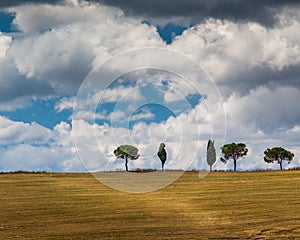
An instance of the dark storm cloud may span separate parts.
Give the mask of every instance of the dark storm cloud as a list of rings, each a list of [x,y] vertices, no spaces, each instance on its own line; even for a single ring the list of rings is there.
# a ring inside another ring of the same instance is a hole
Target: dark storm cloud
[[[132,0],[92,0],[108,5],[122,8],[125,12],[127,14],[155,17],[165,17],[165,18],[178,16],[185,17],[190,17],[196,20],[199,20],[210,17],[240,21],[255,21],[265,25],[272,25],[276,21],[275,14],[281,7],[290,5],[299,4],[299,0],[220,0],[154,0],[150,1]]]
[[[61,0],[44,0],[46,1],[40,0],[1,0],[0,3],[0,8],[3,8],[16,6],[26,4],[36,4],[41,3],[56,4],[62,2]]]
[[[86,0],[88,2],[92,2],[99,3],[110,6],[118,7],[124,10],[127,15],[135,15],[149,17],[160,17],[164,18],[175,17],[187,17],[197,21],[210,17],[222,19],[227,19],[237,21],[253,21],[258,22],[264,25],[272,25],[276,20],[275,14],[284,6],[292,6],[300,3],[300,0],[148,0]],[[2,0],[0,3],[0,8],[10,7],[25,4],[43,3],[54,4],[61,4],[65,1],[59,0]]]
[[[21,97],[36,96],[45,96],[50,95],[54,93],[54,89],[48,82],[35,80],[33,79],[29,79],[25,77],[18,74],[17,71],[10,63],[7,62],[0,65],[0,82],[1,86],[0,93],[0,103],[8,102]]]
[[[240,96],[244,96],[248,94],[252,90],[257,88],[261,86],[265,86],[271,89],[282,87],[290,87],[295,88],[300,90],[300,83],[299,79],[300,73],[300,69],[299,64],[295,66],[290,66],[281,71],[279,71],[266,67],[260,66],[254,67],[233,75],[226,77],[224,81],[218,83],[218,87],[223,90],[221,90],[222,93],[226,98],[234,92],[238,92]]]
[[[17,81],[13,80],[0,90],[0,103],[5,102],[11,101],[12,100],[23,97],[34,97],[32,96],[39,97],[48,96],[54,94],[54,91],[50,85],[50,84],[43,82],[39,82],[34,80],[28,81],[24,81],[24,79],[21,79],[21,81]]]

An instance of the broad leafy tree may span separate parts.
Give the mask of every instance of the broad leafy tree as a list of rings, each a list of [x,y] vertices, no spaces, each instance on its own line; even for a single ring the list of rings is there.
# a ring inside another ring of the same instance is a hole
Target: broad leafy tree
[[[247,155],[248,150],[245,144],[243,143],[232,143],[230,144],[226,144],[221,148],[223,155],[224,153],[224,158],[220,158],[220,159],[223,163],[227,163],[227,161],[232,160],[234,161],[234,171],[238,170],[237,169],[237,160]]]
[[[125,166],[127,172],[128,170],[128,160],[135,160],[139,158],[138,149],[135,147],[131,145],[122,145],[118,147],[114,151],[114,155],[118,158],[119,158],[125,159]]]
[[[216,161],[216,151],[214,145],[214,141],[210,140],[208,141],[207,150],[207,163],[210,167],[210,171],[212,172],[212,167],[213,165]]]
[[[281,147],[276,147],[269,149],[265,150],[264,155],[265,153],[264,160],[264,161],[268,163],[272,163],[277,162],[280,166],[281,171],[283,168],[283,162],[286,161],[289,163],[291,162],[294,156],[295,155],[291,152]]]
[[[165,149],[165,144],[163,143],[161,143],[157,154],[160,159],[162,166],[162,170],[164,170],[164,165],[167,159],[167,153]]]

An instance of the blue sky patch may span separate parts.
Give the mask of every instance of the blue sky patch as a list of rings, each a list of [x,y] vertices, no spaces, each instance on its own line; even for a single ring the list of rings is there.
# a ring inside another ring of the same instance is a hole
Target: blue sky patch
[[[180,25],[175,25],[172,23],[168,23],[168,24],[162,27],[161,26],[157,26],[157,31],[162,39],[168,44],[171,44],[173,40],[176,36],[180,35],[184,32],[183,31],[187,29],[187,27],[179,26]]]
[[[153,123],[157,123],[158,124],[162,122],[164,122],[171,116],[176,117],[176,116],[171,110],[164,106],[157,104],[153,103],[149,103],[142,106],[135,111],[132,115],[129,120],[129,129],[133,129],[132,128],[135,124],[139,122],[143,122],[147,124]],[[135,118],[136,116],[140,116],[141,118]],[[143,115],[146,117],[142,118]]]
[[[57,98],[50,98],[52,99],[40,100],[32,100],[30,106],[26,108],[14,111],[8,112],[1,112],[0,110],[0,115],[4,116],[14,121],[21,121],[27,123],[35,122],[47,128],[52,129],[59,123],[63,121],[70,123],[70,119],[69,118],[72,113],[72,109],[66,109],[58,113],[55,109],[55,105],[59,99]]]
[[[176,36],[180,36],[183,32],[185,30],[192,26],[194,24],[190,24],[190,26],[189,27],[173,24],[175,23],[169,23],[163,26],[157,25],[156,24],[157,31],[159,35],[167,44],[171,44],[174,39]],[[144,23],[150,26],[153,25],[148,21],[144,21],[141,23]]]
[[[12,23],[14,18],[15,18],[15,14],[11,13],[7,13],[7,12],[0,11],[0,31],[3,32],[15,32],[16,30]]]

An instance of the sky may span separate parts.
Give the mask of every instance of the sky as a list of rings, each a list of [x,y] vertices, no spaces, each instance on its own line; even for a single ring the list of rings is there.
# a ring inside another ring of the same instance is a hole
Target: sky
[[[291,164],[284,164],[284,168],[300,167],[300,112],[299,107],[300,85],[300,1],[266,0],[239,1],[231,0],[184,0],[122,1],[115,0],[89,1],[73,0],[51,1],[0,1],[0,171],[48,171],[73,172],[115,170],[125,169],[123,161],[114,157],[113,151],[118,145],[129,144],[137,146],[142,157],[129,163],[129,168],[160,168],[160,162],[156,155],[161,142],[165,142],[168,158],[165,169],[209,169],[205,159],[207,139],[214,139],[218,156],[224,143],[241,142],[246,144],[249,150],[248,156],[238,161],[238,170],[243,171],[259,169],[279,169],[279,164],[268,164],[263,161],[264,151],[268,148],[281,146],[296,154]],[[221,170],[232,169],[232,162],[225,164],[218,160],[213,168]]]

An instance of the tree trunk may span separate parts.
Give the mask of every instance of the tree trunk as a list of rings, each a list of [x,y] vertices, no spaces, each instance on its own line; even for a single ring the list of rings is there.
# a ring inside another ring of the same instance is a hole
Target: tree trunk
[[[162,161],[162,171],[164,171],[164,163]]]
[[[127,172],[128,170],[128,159],[129,158],[125,157],[125,166]]]
[[[280,170],[283,170],[283,165],[282,167],[283,163],[282,165],[282,160],[279,161],[280,166]]]
[[[236,172],[237,165],[236,167],[237,160],[235,159],[234,159],[234,172]]]
[[[210,165],[210,172],[212,172],[212,165]]]

